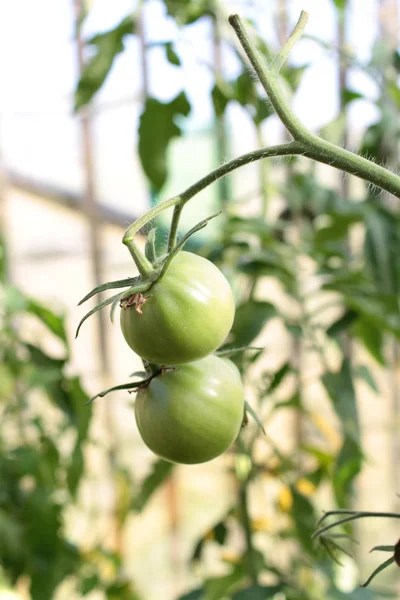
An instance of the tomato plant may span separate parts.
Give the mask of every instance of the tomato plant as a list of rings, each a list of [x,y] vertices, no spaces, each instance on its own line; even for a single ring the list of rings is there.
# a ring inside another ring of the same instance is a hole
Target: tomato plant
[[[188,252],[180,252],[172,261],[164,277],[155,283],[142,298],[143,306],[135,304],[135,295],[127,298],[121,302],[121,328],[128,345],[140,356],[150,362],[165,365],[180,364],[199,359],[215,351],[224,341],[232,326],[234,315],[234,299],[228,281],[214,264],[204,258]]]
[[[169,461],[190,464],[206,462],[223,453],[235,440],[240,430],[243,419],[244,405],[244,392],[239,371],[231,361],[212,355],[198,361],[183,365],[175,369],[165,370],[154,377],[138,391],[135,404],[135,416],[139,431],[146,445],[156,454]]]

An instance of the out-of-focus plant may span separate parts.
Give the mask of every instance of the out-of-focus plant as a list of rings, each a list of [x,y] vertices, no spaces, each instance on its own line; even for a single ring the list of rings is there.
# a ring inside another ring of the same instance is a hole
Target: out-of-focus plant
[[[270,190],[265,187],[259,215],[243,216],[239,205],[229,204],[219,238],[198,251],[217,263],[235,281],[237,304],[235,321],[224,351],[254,344],[270,323],[280,323],[287,340],[298,340],[307,353],[312,352],[319,370],[314,379],[321,385],[321,404],[312,408],[307,401],[307,387],[301,366],[289,352],[276,371],[263,367],[262,359],[275,351],[267,344],[264,350],[232,354],[254,399],[247,404],[247,423],[232,452],[231,473],[239,490],[230,510],[198,540],[191,562],[199,562],[207,545],[219,545],[227,573],[222,576],[209,575],[196,589],[182,596],[180,600],[206,600],[224,598],[256,600],[267,598],[308,599],[373,598],[375,593],[358,589],[344,594],[337,588],[332,558],[339,560],[340,552],[348,552],[349,531],[313,537],[317,520],[319,490],[329,490],[340,511],[347,511],[353,496],[354,482],[362,467],[363,458],[355,386],[360,379],[378,394],[379,389],[369,366],[351,361],[345,350],[344,333],[367,350],[375,361],[383,365],[386,335],[400,337],[398,294],[399,266],[396,254],[399,243],[400,220],[397,212],[385,207],[374,190],[381,188],[399,197],[400,187],[398,176],[307,132],[291,112],[280,88],[294,92],[305,67],[288,67],[285,60],[302,27],[277,54],[260,39],[256,40],[263,59],[258,58],[239,20],[232,19],[240,40],[271,100],[268,104],[231,38],[224,41],[233,47],[243,66],[237,78],[227,81],[217,77],[211,94],[216,118],[224,115],[230,102],[239,103],[258,127],[276,111],[295,140],[273,148],[264,148],[226,163],[168,203],[176,208],[170,236],[170,251],[177,233],[180,210],[198,191],[237,168],[255,160],[284,155],[291,156],[291,169],[280,190],[284,205],[277,218],[270,218],[267,211]],[[146,100],[139,127],[139,151],[144,171],[155,189],[161,190],[168,176],[167,157],[169,142],[183,132],[176,118],[190,114],[190,106],[184,90],[167,105],[152,97]],[[361,201],[341,197],[336,189],[319,184],[312,166],[306,169],[303,156],[334,166],[367,181],[365,198]],[[183,28],[200,19],[220,18],[218,2],[165,2],[166,12]],[[266,478],[280,489],[271,502],[275,508],[276,526],[260,525],[249,510],[249,498]],[[299,447],[286,452],[269,435],[268,422],[280,414],[292,415],[300,426]],[[386,157],[382,144],[383,131],[378,123],[366,132],[359,152],[383,161]],[[168,478],[173,466],[158,459],[143,488],[154,490]],[[265,290],[268,280],[279,286],[286,303],[275,303]],[[365,242],[350,252],[348,244],[349,234],[362,227]],[[172,40],[164,42],[167,59],[178,68],[180,60]],[[242,530],[243,550],[231,557],[228,549],[238,530]],[[131,235],[162,210],[157,207],[129,229]],[[354,90],[345,90],[346,106],[362,96]],[[163,133],[154,147],[154,123],[163,122]],[[339,424],[339,434],[330,423],[329,402]],[[85,72],[78,86],[77,109],[83,104],[78,93],[85,85]],[[386,546],[395,554],[384,566],[395,563],[397,545]],[[304,284],[310,272],[314,281],[311,292]],[[385,135],[397,135],[386,119]],[[339,15],[345,8],[346,2],[334,2]],[[327,319],[328,310],[334,308],[338,317]],[[397,88],[392,77],[390,87],[392,96]],[[399,62],[396,52],[393,56],[394,69]],[[262,550],[267,545],[273,552]]]
[[[121,573],[121,557],[101,547],[91,548],[81,547],[71,540],[66,527],[66,510],[78,501],[79,486],[85,473],[84,449],[87,444],[92,413],[91,407],[86,405],[88,397],[81,384],[79,377],[71,375],[68,368],[70,350],[65,327],[65,318],[29,296],[7,281],[5,244],[0,239],[0,581],[6,588],[20,585],[29,592],[33,600],[48,600],[53,598],[59,585],[67,578],[71,578],[80,597],[95,589],[102,590],[107,599],[139,600],[131,584]],[[52,339],[52,346],[58,341],[58,351],[52,352],[41,342]]]

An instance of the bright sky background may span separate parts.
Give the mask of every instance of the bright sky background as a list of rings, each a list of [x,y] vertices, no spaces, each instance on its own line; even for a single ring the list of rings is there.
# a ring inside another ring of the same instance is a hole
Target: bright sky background
[[[0,3],[0,143],[5,164],[27,175],[77,191],[82,190],[82,172],[79,159],[79,131],[71,110],[72,96],[77,74],[73,30],[72,0],[15,0]],[[95,144],[100,196],[103,200],[129,211],[132,195],[138,191],[137,162],[133,157],[137,123],[140,106],[130,101],[140,92],[141,84],[137,42],[133,37],[126,42],[126,51],[118,58],[111,74],[96,101],[97,106],[106,107],[95,121]],[[208,99],[212,79],[208,68],[199,66],[198,59],[211,62],[210,25],[205,21],[191,27],[184,35],[165,16],[159,0],[148,0],[146,7],[146,36],[149,41],[174,40],[184,66],[182,71],[166,63],[162,49],[154,49],[149,53],[150,93],[167,101],[185,87],[193,105],[189,126],[192,131],[208,126],[213,112]],[[291,55],[294,63],[312,62],[294,102],[295,111],[308,127],[315,129],[332,119],[337,109],[336,81],[337,67],[334,61],[312,41],[302,40]],[[348,36],[349,45],[361,61],[368,59],[376,33],[377,19],[377,0],[350,0]],[[336,29],[335,16],[331,0],[288,0],[290,22],[294,24],[302,8],[311,14],[306,32],[330,42],[335,42]],[[83,30],[86,36],[111,28],[132,10],[132,0],[95,0]],[[276,43],[273,21],[273,0],[225,0],[226,12],[245,12],[242,6],[252,4],[252,14],[269,43]],[[357,129],[376,117],[375,110],[369,102],[357,101],[351,109],[351,120]],[[230,114],[243,142],[243,151],[254,148],[252,136],[247,134],[248,123],[239,110]],[[351,86],[373,98],[376,92],[374,84],[358,70],[351,73]],[[226,73],[234,76],[237,64],[232,54],[226,50],[224,57]],[[268,126],[267,136],[271,141],[278,135],[279,127],[273,121]],[[110,104],[124,100],[129,101],[114,110]]]

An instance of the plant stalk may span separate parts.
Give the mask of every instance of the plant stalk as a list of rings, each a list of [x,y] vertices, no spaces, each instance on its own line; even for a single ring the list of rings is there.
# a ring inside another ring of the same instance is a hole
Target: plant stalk
[[[241,482],[241,485],[239,494],[241,518],[245,536],[246,544],[246,560],[248,573],[253,585],[258,586],[258,577],[255,558],[255,549],[253,545],[252,530],[248,506],[248,481]]]
[[[335,145],[309,132],[293,112],[286,101],[279,87],[277,79],[269,69],[262,65],[261,60],[253,44],[250,40],[239,16],[231,14],[229,21],[232,26],[270,101],[280,119],[294,139],[304,147],[303,155],[314,160],[333,166],[363,179],[391,193],[400,198],[400,177],[385,168],[362,157]],[[305,26],[301,17],[295,28]]]

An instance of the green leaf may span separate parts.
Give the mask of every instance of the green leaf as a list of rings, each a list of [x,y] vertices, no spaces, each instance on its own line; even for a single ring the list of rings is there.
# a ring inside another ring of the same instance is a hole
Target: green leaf
[[[219,600],[226,597],[232,589],[246,577],[246,569],[244,564],[240,563],[235,566],[229,574],[219,577],[210,578],[205,581],[205,589],[204,600]]]
[[[351,330],[354,336],[358,338],[369,352],[380,365],[385,365],[385,359],[383,350],[384,346],[384,334],[382,330],[372,323],[366,318],[359,318],[352,327]]]
[[[150,473],[146,477],[142,483],[141,488],[136,494],[132,504],[132,509],[138,512],[142,511],[153,494],[160,486],[164,484],[171,474],[174,466],[173,463],[168,462],[158,458],[153,465]]]
[[[173,17],[179,26],[192,24],[199,19],[212,14],[210,7],[210,0],[198,0],[187,2],[182,2],[182,0],[164,0],[164,3],[167,10],[167,14]]]
[[[310,554],[314,554],[314,548],[312,536],[315,530],[316,517],[313,505],[308,498],[298,492],[295,486],[291,486],[291,492],[293,500],[291,511],[294,522],[295,531],[299,541],[303,549]]]
[[[329,337],[336,338],[344,331],[346,331],[350,325],[354,323],[357,318],[357,313],[352,310],[346,310],[344,314],[340,318],[330,325],[326,332]]]
[[[283,585],[272,585],[270,586],[253,586],[247,587],[232,595],[232,600],[266,600],[274,598],[276,594],[280,592],[284,589]]]
[[[196,589],[184,594],[184,595],[179,597],[178,600],[203,600],[204,598],[204,588],[198,588]]]
[[[170,63],[174,65],[179,66],[181,65],[181,61],[179,57],[175,51],[171,42],[167,42],[165,45],[167,59]]]
[[[366,232],[364,246],[365,255],[375,281],[377,287],[380,291],[396,295],[400,293],[400,263],[398,254],[400,245],[400,221],[398,217],[382,208],[375,208],[368,211],[365,216]]]
[[[361,93],[351,89],[347,88],[345,88],[342,92],[342,101],[344,105],[345,106],[346,106],[350,103],[356,100],[363,99],[364,97],[365,96]]]
[[[285,362],[282,366],[278,371],[274,373],[270,383],[268,387],[265,391],[266,394],[272,394],[279,386],[286,376],[292,372],[293,370],[290,362]]]
[[[327,372],[322,376],[322,381],[333,403],[333,406],[341,422],[344,433],[358,443],[359,441],[359,422],[355,394],[349,361],[346,357],[342,363],[340,372]]]
[[[271,303],[253,300],[237,307],[231,333],[231,340],[229,340],[229,345],[236,346],[245,346],[250,345],[253,340],[260,334],[268,320],[276,316],[276,309]]]
[[[379,389],[376,384],[375,380],[372,374],[370,369],[365,365],[358,365],[354,370],[354,375],[359,378],[363,380],[371,389],[377,393],[379,393]]]
[[[76,496],[77,491],[80,480],[83,473],[84,466],[84,462],[83,455],[80,443],[76,444],[71,457],[71,461],[67,469],[67,485],[72,497]]]
[[[217,117],[221,117],[224,113],[228,104],[231,99],[231,94],[229,89],[225,82],[216,82],[212,90],[211,95],[215,113]]]
[[[37,317],[47,328],[63,342],[67,344],[67,336],[65,326],[65,316],[56,314],[52,311],[35,300],[31,299],[27,300],[26,310]]]
[[[154,98],[148,98],[140,118],[139,133],[139,144],[138,146],[140,158],[144,172],[154,187],[156,191],[160,190],[166,182],[168,175],[168,168],[167,153],[169,145],[174,137],[179,137],[182,133],[181,128],[177,125],[176,120],[178,116],[187,116],[190,111],[190,105],[184,92],[182,92],[170,102],[164,103]]]
[[[336,7],[339,11],[344,11],[347,5],[347,0],[333,0],[334,3]]]
[[[332,477],[332,483],[338,505],[342,507],[347,506],[352,494],[353,488],[353,479],[357,476],[361,469],[363,457],[359,443],[352,438],[346,435],[341,449],[336,459]]]
[[[79,583],[79,591],[82,596],[84,596],[88,594],[100,586],[101,582],[97,573],[93,574],[83,578]]]
[[[101,87],[109,73],[117,55],[122,52],[124,48],[123,41],[125,36],[134,34],[134,22],[132,16],[127,16],[114,28],[101,34],[97,34],[88,41],[88,45],[93,47],[94,53],[84,67],[75,92],[75,111],[77,111],[85,105],[89,103],[92,98]]]

